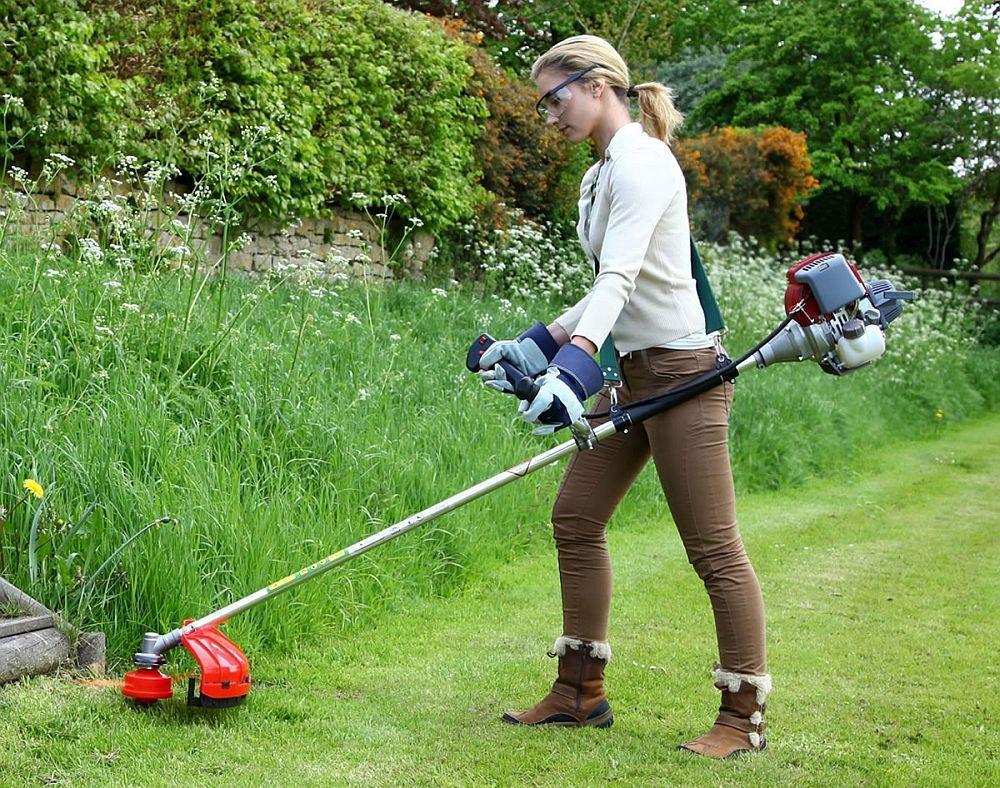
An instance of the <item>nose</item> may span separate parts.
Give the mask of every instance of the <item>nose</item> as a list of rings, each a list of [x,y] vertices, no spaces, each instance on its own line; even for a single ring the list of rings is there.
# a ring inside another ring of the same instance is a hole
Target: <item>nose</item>
[[[546,125],[553,125],[559,122],[559,116],[550,113],[546,119]]]

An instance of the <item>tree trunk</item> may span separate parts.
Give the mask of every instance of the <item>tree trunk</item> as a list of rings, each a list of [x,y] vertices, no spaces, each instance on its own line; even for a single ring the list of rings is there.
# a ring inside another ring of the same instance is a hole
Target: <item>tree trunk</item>
[[[987,247],[994,223],[1000,211],[1000,178],[996,178],[994,184],[992,205],[980,215],[980,226],[976,237],[977,249],[976,258],[974,264],[975,269],[981,269],[996,253],[988,254]]]
[[[884,212],[882,219],[882,246],[888,264],[892,266],[896,265],[896,236],[899,223],[899,215],[895,209],[890,209]]]
[[[853,255],[858,262],[863,261],[863,252],[861,240],[862,234],[862,221],[863,199],[859,194],[851,192],[850,196],[849,205],[849,243]]]

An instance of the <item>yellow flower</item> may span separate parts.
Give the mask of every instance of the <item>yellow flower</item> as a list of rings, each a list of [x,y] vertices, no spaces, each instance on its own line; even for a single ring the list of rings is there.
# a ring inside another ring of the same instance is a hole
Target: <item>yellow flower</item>
[[[36,481],[30,478],[23,481],[23,488],[26,490],[37,499],[43,498],[44,494],[44,488]]]
[[[941,409],[937,409],[935,413],[935,418],[939,420],[944,418],[944,413]]]

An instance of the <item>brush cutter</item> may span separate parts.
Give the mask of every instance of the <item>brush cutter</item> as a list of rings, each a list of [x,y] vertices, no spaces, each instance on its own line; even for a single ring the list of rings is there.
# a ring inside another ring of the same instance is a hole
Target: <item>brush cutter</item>
[[[188,683],[188,703],[196,706],[223,707],[238,704],[246,698],[250,688],[249,666],[243,652],[217,629],[228,618],[318,576],[390,540],[577,451],[593,449],[602,439],[630,428],[713,387],[735,379],[745,369],[766,367],[781,362],[815,360],[827,374],[843,375],[859,369],[884,353],[886,327],[902,313],[902,301],[914,298],[913,292],[899,291],[887,280],[865,282],[855,267],[839,254],[823,253],[804,259],[787,270],[786,316],[779,326],[747,353],[735,361],[723,357],[718,368],[656,396],[622,405],[613,405],[607,413],[587,414],[570,427],[572,439],[526,460],[249,595],[199,619],[185,621],[183,626],[165,634],[147,633],[133,659],[137,668],[126,675],[122,694],[144,705],[172,696],[170,677],[161,672],[166,653],[181,644],[193,655],[201,670],[199,690],[196,694],[194,677]],[[537,385],[508,363],[503,369],[519,399],[533,399]],[[478,372],[480,355],[494,340],[484,333],[472,344],[467,357],[467,369]],[[605,422],[592,429],[588,419],[607,417]]]

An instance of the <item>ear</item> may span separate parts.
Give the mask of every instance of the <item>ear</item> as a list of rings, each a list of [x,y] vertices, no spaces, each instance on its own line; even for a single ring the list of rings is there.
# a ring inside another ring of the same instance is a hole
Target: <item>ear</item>
[[[600,98],[605,90],[606,84],[603,80],[594,80],[590,82],[591,88],[591,95],[595,98]]]

